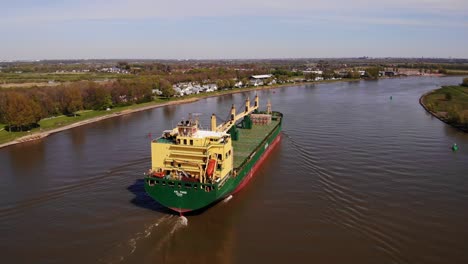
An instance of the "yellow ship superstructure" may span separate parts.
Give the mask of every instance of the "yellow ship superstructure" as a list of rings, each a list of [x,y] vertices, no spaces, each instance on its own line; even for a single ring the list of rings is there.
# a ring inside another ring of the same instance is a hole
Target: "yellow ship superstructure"
[[[258,109],[259,100],[256,95],[254,105],[250,105],[250,99],[246,100],[244,111],[237,113],[234,105],[232,106],[229,120],[217,126],[217,119],[214,113],[211,117],[211,130],[200,130],[198,118],[189,117],[189,119],[181,121],[174,129],[165,131],[162,137],[152,141],[151,145],[152,163],[151,174],[156,176],[169,178],[175,180],[181,180],[194,182],[207,183],[219,182],[232,173],[233,173],[234,159],[231,134],[227,132],[240,120],[249,115]]]

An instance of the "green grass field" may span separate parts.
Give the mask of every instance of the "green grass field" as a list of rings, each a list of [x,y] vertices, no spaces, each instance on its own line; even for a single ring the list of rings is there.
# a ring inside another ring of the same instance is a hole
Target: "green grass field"
[[[450,107],[457,107],[461,110],[468,110],[468,87],[456,86],[445,86],[433,92],[428,95],[424,98],[424,103],[427,107],[431,108],[432,111],[437,112],[448,112]]]
[[[442,120],[463,130],[468,132],[468,87],[458,86],[445,86],[423,97],[423,103],[427,109],[434,113]]]
[[[0,84],[9,84],[38,83],[42,83],[51,81],[60,82],[70,82],[87,80],[91,81],[96,80],[101,80],[121,78],[133,78],[135,77],[132,75],[116,74],[108,73],[0,73]]]

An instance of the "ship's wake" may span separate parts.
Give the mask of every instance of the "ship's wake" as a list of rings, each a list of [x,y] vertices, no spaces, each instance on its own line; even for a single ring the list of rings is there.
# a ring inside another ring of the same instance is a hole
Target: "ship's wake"
[[[94,175],[75,183],[66,185],[61,187],[49,190],[44,193],[32,198],[7,205],[0,207],[0,218],[8,216],[24,209],[38,205],[47,202],[54,200],[59,199],[64,196],[73,192],[78,191],[90,186],[95,185],[99,182],[109,177],[114,177],[123,169],[142,164],[148,162],[149,157],[145,157],[131,161],[123,165],[116,166],[111,168],[105,172],[98,173]]]
[[[179,217],[179,221],[178,223],[183,226],[187,226],[188,224],[188,219],[186,217],[182,216]]]
[[[101,263],[120,263],[126,261],[134,254],[138,247],[138,245],[145,244],[144,240],[149,241],[157,238],[157,244],[150,247],[153,249],[160,250],[163,246],[167,245],[178,230],[188,226],[188,220],[186,217],[182,216],[176,218],[174,215],[168,215],[159,219],[154,223],[146,227],[144,231],[138,232],[131,238],[126,241],[128,242],[120,243],[111,249],[107,254],[108,255],[98,260]],[[125,251],[125,255],[121,253]],[[117,252],[121,254],[114,254]],[[169,229],[169,232],[165,231]]]

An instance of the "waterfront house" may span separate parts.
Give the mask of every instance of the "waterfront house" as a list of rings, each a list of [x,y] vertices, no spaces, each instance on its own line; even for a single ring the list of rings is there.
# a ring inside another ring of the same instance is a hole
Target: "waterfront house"
[[[250,76],[250,84],[254,86],[264,85],[265,81],[266,81],[271,78],[273,78],[273,75],[271,74],[265,74],[261,75],[254,75]]]

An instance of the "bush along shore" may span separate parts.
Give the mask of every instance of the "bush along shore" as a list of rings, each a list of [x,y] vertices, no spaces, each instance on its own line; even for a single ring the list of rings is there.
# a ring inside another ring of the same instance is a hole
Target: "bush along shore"
[[[455,86],[444,86],[438,89],[425,94],[420,98],[420,103],[425,109],[427,111],[442,121],[463,131],[468,133],[468,78],[464,78],[462,84]]]
[[[54,133],[110,118],[159,107],[176,104],[181,104],[194,102],[200,99],[228,94],[237,93],[255,90],[259,90],[283,87],[295,85],[312,84],[348,81],[360,81],[351,79],[342,79],[340,80],[333,80],[317,81],[306,83],[290,84],[292,83],[263,86],[240,88],[224,90],[220,90],[210,93],[206,93],[194,94],[182,97],[171,97],[169,98],[159,97],[153,100],[136,104],[120,106],[104,109],[81,110],[70,114],[38,119],[36,123],[32,126],[21,126],[13,127],[0,122],[0,148],[12,145],[40,139]],[[16,102],[15,106],[21,107],[21,102]],[[33,108],[30,114],[34,114],[35,110]]]

